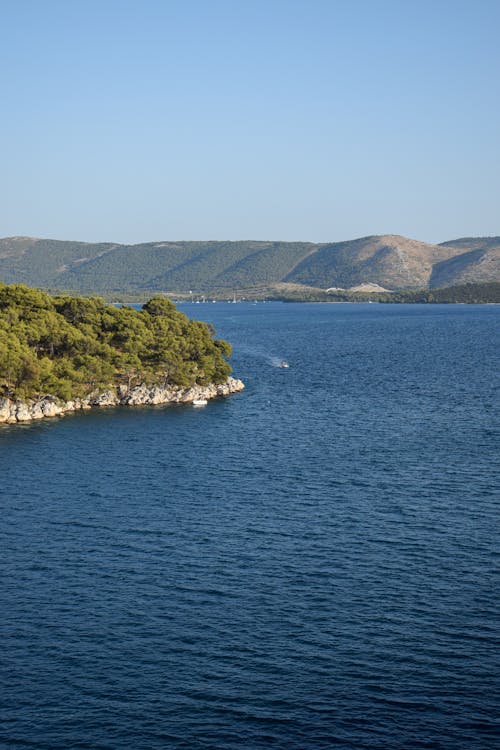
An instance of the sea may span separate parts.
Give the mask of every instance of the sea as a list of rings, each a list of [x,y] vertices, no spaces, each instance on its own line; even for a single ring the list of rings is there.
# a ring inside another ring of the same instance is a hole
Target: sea
[[[264,750],[484,750],[498,746],[500,665],[498,575],[500,306],[448,305],[230,303],[180,304],[187,315],[213,323],[219,336],[233,343],[233,373],[247,384],[243,392],[198,408],[179,406],[106,409],[0,428],[0,747],[4,750]]]

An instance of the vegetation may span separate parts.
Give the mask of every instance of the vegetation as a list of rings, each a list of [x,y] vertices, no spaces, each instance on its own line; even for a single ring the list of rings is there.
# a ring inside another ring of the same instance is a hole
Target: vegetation
[[[112,299],[120,295],[136,295],[169,292],[174,298],[190,293],[214,297],[256,287],[270,287],[284,283],[325,290],[331,287],[349,288],[370,282],[390,290],[431,288],[500,280],[500,238],[464,238],[436,246],[395,235],[366,237],[346,242],[324,243],[253,241],[162,242],[133,245],[71,242],[21,237],[0,239],[0,279],[5,283],[23,283],[49,290],[68,290],[80,294],[100,294]]]
[[[25,398],[51,394],[66,400],[84,395],[96,389],[119,384],[130,386],[139,382],[160,383],[183,386],[224,382],[232,370],[225,358],[230,356],[231,348],[227,342],[215,339],[211,327],[203,323],[191,320],[177,310],[172,302],[164,298],[151,298],[139,312],[131,308],[108,305],[98,298],[82,298],[67,296],[52,297],[42,291],[22,285],[0,285],[0,390],[9,397]]]
[[[386,302],[401,303],[456,303],[473,304],[500,303],[500,282],[488,282],[483,283],[470,283],[448,287],[428,290],[401,292],[395,292],[389,295],[381,295],[385,298],[380,301]]]
[[[318,289],[307,288],[303,291],[296,289],[275,294],[272,298],[290,302],[367,302],[390,303],[454,303],[475,304],[500,303],[500,282],[491,282],[489,283],[471,283],[438,289],[426,290],[414,290],[394,292],[350,292],[349,290],[332,292],[328,292]]]
[[[257,301],[261,300],[291,302],[366,302],[391,303],[454,303],[477,304],[500,303],[500,282],[490,282],[488,283],[470,283],[442,288],[413,290],[394,292],[359,291],[343,290],[328,291],[314,287],[291,283],[263,284],[241,289],[231,289],[214,292],[208,295],[203,294],[175,293],[162,292],[157,295],[167,298],[172,298],[175,302],[196,301],[231,301],[235,298],[239,301]],[[105,295],[111,303],[144,303],[151,296],[146,292]]]
[[[273,282],[286,275],[298,261],[305,257],[315,246],[308,243],[292,243],[247,241],[235,242],[213,241],[148,243],[136,245],[101,244],[69,242],[31,238],[0,238],[0,279],[5,283],[24,283],[46,289],[69,290],[79,293],[112,295],[171,290],[176,293],[202,292],[238,288],[248,284]]]

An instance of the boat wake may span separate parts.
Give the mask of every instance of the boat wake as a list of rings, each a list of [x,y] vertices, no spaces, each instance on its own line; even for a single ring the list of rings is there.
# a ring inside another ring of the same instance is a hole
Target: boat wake
[[[256,348],[244,346],[238,347],[239,352],[264,362],[270,366],[277,368],[289,368],[289,364],[288,361],[280,357],[274,356]]]
[[[286,369],[290,367],[288,361],[274,357],[273,357],[269,359],[270,363],[273,367],[282,368]]]

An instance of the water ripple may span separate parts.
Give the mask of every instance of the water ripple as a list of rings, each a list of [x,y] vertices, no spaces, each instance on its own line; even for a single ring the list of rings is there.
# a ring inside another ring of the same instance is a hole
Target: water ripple
[[[249,386],[241,396],[211,403],[202,414],[187,408],[96,412],[47,423],[0,430],[1,518],[0,522],[2,679],[0,746],[10,748],[121,750],[199,749],[358,750],[488,750],[498,736],[499,615],[496,577],[498,566],[498,474],[494,459],[499,450],[498,309],[493,307],[321,306],[300,305],[230,306],[197,306],[235,346],[235,367]],[[289,371],[265,366],[258,352],[290,361]]]

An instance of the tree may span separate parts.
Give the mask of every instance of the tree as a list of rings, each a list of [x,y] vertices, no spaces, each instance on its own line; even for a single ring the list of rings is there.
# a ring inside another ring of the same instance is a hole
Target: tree
[[[62,296],[54,298],[38,290],[19,285],[8,286],[0,284],[0,389],[11,396],[26,397],[48,393],[67,399],[76,396],[81,396],[96,388],[141,382],[181,385],[204,384],[226,380],[231,368],[226,360],[231,350],[230,345],[214,338],[214,332],[206,324],[190,320],[165,298],[152,298],[140,312],[128,307],[114,307],[97,298],[85,299]]]

